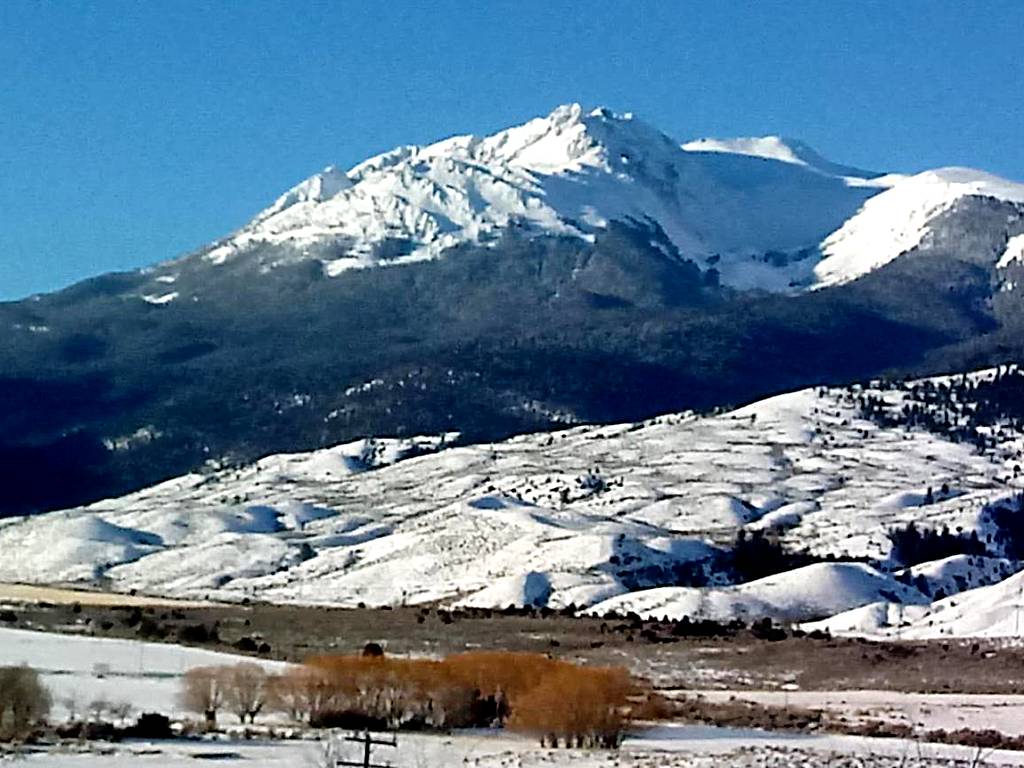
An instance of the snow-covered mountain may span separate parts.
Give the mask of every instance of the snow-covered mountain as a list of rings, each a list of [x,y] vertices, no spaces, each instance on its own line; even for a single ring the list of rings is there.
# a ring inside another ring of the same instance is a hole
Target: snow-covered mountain
[[[590,239],[610,221],[632,221],[660,227],[682,258],[716,268],[724,284],[741,289],[782,291],[847,282],[873,270],[921,242],[931,220],[962,196],[989,195],[1005,200],[1024,201],[1024,187],[969,169],[942,169],[908,177],[868,172],[831,162],[798,140],[769,137],[678,142],[634,116],[572,104],[558,107],[550,114],[488,136],[459,135],[427,146],[403,146],[361,162],[347,171],[330,166],[295,186],[235,233],[203,250],[199,258],[216,265],[254,257],[262,270],[309,259],[322,263],[325,274],[333,277],[351,269],[435,259],[458,243],[494,245],[510,227],[536,235],[561,235]],[[154,290],[145,295],[153,304],[174,301],[173,290]],[[174,281],[175,264],[158,271],[163,281]]]
[[[611,220],[651,221],[662,229],[684,258],[713,260],[726,283],[742,287],[786,288],[798,273],[764,265],[762,256],[769,252],[795,254],[813,246],[853,214],[876,189],[790,163],[768,162],[737,153],[683,151],[674,140],[636,118],[599,109],[587,113],[577,104],[559,107],[549,115],[486,137],[458,136],[424,147],[404,146],[367,160],[346,172],[330,167],[294,187],[234,235],[205,252],[204,258],[217,264],[236,258],[262,243],[286,247],[292,259],[317,257],[331,276],[352,268],[436,258],[446,249],[463,242],[492,243],[510,226],[538,233],[590,238]]]
[[[66,511],[0,521],[0,580],[47,583],[73,582],[180,597],[234,600],[250,597],[282,602],[385,605],[439,601],[470,606],[551,605],[677,617],[818,619],[883,601],[926,606],[941,586],[946,594],[1004,578],[1017,569],[1015,561],[982,558],[918,565],[906,575],[893,560],[888,530],[912,522],[923,528],[978,532],[984,541],[996,542],[985,509],[1024,485],[1016,464],[1024,436],[1008,426],[985,452],[918,427],[884,426],[864,416],[863,403],[880,398],[898,412],[907,392],[883,387],[801,390],[718,415],[677,414],[634,424],[580,427],[555,433],[527,435],[499,443],[446,448],[443,440],[365,441],[307,454],[269,457],[246,467],[184,476],[128,496]],[[744,584],[730,585],[728,574],[715,568],[739,531],[769,531],[791,549],[848,562],[824,561]]]
[[[842,383],[895,372],[916,375],[997,364],[1023,355],[1024,187],[975,171],[947,168],[911,176],[878,175],[828,161],[799,141],[775,137],[705,140],[683,144],[635,117],[570,105],[490,136],[458,136],[425,146],[402,146],[345,170],[332,166],[297,185],[234,234],[184,257],[138,271],[100,276],[55,293],[0,305],[0,426],[0,515],[61,508],[122,494],[200,468],[209,458],[236,461],[345,443],[367,435],[405,436],[455,431],[488,441],[564,423],[629,421],[689,408],[725,406],[816,383]]]

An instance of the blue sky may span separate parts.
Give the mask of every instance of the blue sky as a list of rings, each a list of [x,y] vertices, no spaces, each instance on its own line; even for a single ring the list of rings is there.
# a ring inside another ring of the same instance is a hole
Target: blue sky
[[[1016,1],[844,2],[839,0],[715,2],[530,2],[262,2],[6,0],[0,4],[0,300],[56,288],[88,275],[139,266],[181,254],[239,226],[286,188],[330,163],[346,165],[398,144],[427,142],[455,133],[492,131],[572,101],[634,112],[677,138],[775,133],[800,137],[832,159],[867,168],[907,171],[942,165],[970,165],[1024,180],[1024,56],[1021,52],[1022,6]]]

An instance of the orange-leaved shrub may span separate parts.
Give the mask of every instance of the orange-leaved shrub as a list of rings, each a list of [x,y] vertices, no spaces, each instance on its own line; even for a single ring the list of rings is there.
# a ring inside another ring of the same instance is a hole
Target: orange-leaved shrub
[[[498,652],[473,652],[450,656],[442,661],[342,655],[314,657],[273,681],[269,705],[314,725],[362,728],[429,728],[483,727],[506,724],[553,746],[617,746],[630,717],[630,699],[641,689],[624,669],[585,667],[535,654]]]
[[[619,746],[629,717],[630,699],[638,693],[638,687],[625,670],[614,668],[588,668],[565,664],[556,668],[536,685],[513,699],[511,728],[534,735],[549,746],[601,747],[612,748]]]

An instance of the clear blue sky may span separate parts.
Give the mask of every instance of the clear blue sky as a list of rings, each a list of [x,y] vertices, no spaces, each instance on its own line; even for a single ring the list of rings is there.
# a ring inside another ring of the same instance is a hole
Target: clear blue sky
[[[775,133],[800,137],[833,159],[868,168],[905,171],[952,164],[975,166],[1024,180],[1024,4],[1015,0],[848,2],[821,0],[774,2],[477,1],[301,2],[3,0],[0,4],[0,300],[52,289],[92,274],[143,265],[180,254],[237,227],[289,186],[330,163],[345,165],[401,143],[423,143],[455,133],[492,131],[573,101],[633,112],[678,138]]]

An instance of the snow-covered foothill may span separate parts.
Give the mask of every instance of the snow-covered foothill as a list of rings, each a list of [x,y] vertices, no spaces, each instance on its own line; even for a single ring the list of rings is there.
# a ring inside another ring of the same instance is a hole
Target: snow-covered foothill
[[[975,637],[1020,637],[1024,629],[1024,572],[1020,572],[1000,582],[953,595],[937,601],[900,632],[908,638]]]
[[[807,630],[827,630],[834,634],[845,634],[872,637],[894,637],[908,639],[937,639],[953,637],[1019,638],[1024,630],[1024,571],[999,580],[997,576],[1005,571],[998,569],[988,575],[995,583],[958,592],[956,580],[936,582],[949,585],[950,595],[929,604],[908,606],[888,601],[882,601],[804,625]],[[961,563],[943,561],[937,568],[935,563],[921,571],[938,570],[944,572],[960,570]],[[970,573],[973,581],[984,579],[983,571]]]
[[[671,415],[636,424],[573,427],[556,433],[519,436],[501,443],[443,448],[439,438],[411,442],[430,447],[402,460],[401,444],[375,439],[310,453],[268,457],[252,465],[184,476],[130,495],[74,509],[0,523],[0,581],[52,584],[61,582],[197,600],[258,599],[312,604],[375,605],[434,602],[503,609],[508,604],[589,607],[611,600],[648,613],[700,614],[712,605],[721,616],[762,614],[808,620],[878,602],[919,603],[998,579],[1018,567],[1013,562],[980,558],[923,564],[900,576],[890,558],[889,529],[908,525],[989,534],[983,512],[993,499],[1006,497],[1021,436],[1006,429],[988,455],[924,430],[882,427],[860,416],[856,399],[869,393],[899,406],[901,390],[810,389],[773,397],[730,412],[707,416]],[[761,529],[788,547],[814,555],[869,559],[882,570],[856,564],[822,563],[804,571],[731,588],[713,564],[741,532]],[[680,583],[703,573],[710,589],[628,594]]]
[[[864,564],[856,563],[818,563],[736,586],[709,589],[677,587],[665,587],[628,593],[594,605],[589,611],[596,615],[608,613],[621,615],[633,613],[645,618],[663,618],[678,620],[687,617],[727,622],[736,619],[751,621],[766,617],[782,621],[798,622],[833,615],[878,601],[882,597],[905,604],[919,604],[928,602],[923,594]]]
[[[1022,569],[1019,562],[1005,558],[998,558],[975,555],[954,555],[943,559],[919,564],[899,571],[896,576],[906,583],[914,584],[927,594],[937,599],[967,590],[1000,582]]]

